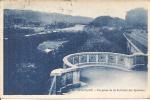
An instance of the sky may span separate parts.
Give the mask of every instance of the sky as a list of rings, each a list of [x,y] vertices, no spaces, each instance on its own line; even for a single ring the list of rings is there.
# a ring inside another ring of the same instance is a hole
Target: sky
[[[51,13],[54,12],[59,13],[76,16],[83,16],[95,18],[99,16],[110,15],[108,16],[123,18],[124,20],[127,11],[128,11],[135,8],[143,8],[147,9],[148,5],[148,1],[144,0],[114,0],[116,1],[112,0],[40,0],[24,0],[24,3],[23,0],[10,0],[7,3],[8,0],[5,1],[4,4],[4,8],[12,9],[16,9],[31,10],[45,12]]]

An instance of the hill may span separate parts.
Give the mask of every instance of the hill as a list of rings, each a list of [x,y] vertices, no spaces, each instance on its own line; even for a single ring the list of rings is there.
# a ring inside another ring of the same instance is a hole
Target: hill
[[[67,23],[82,24],[86,24],[90,22],[91,20],[92,22],[92,18],[86,17],[76,16],[66,15],[58,13],[48,13],[35,11],[29,10],[18,10],[6,9],[4,10],[4,14],[5,20],[4,18],[5,25],[10,24],[10,21],[12,25],[13,23],[18,24],[20,23],[25,24],[48,24],[62,22]]]
[[[126,28],[126,24],[125,20],[115,17],[115,18],[108,16],[101,16],[96,18],[86,26],[84,30],[87,32],[88,36],[89,37],[87,41],[83,46],[81,49],[81,50],[86,51],[98,51],[113,52],[126,53],[126,49],[125,49],[126,47],[125,40],[122,33],[123,33],[123,30],[125,26]]]
[[[107,26],[112,27],[122,27],[126,25],[126,24],[125,20],[115,17],[105,16],[101,16],[99,17],[98,17],[91,22],[90,22],[89,26],[90,25],[101,27]]]

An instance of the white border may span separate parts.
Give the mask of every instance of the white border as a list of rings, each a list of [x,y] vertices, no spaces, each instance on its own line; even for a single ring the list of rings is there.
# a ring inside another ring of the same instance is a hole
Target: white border
[[[69,95],[3,95],[3,92],[2,92],[3,91],[3,67],[2,66],[3,66],[3,7],[5,2],[6,3],[4,0],[0,1],[0,11],[1,13],[0,13],[0,21],[2,22],[0,23],[0,40],[2,41],[0,42],[1,50],[0,50],[0,67],[1,69],[0,70],[1,70],[0,75],[1,76],[0,83],[1,84],[1,87],[0,87],[0,95],[1,95],[1,98],[11,98],[11,99],[16,99],[16,98],[26,98],[27,99],[28,98],[29,99],[29,98],[34,98],[35,99],[39,98],[39,99],[47,98],[48,99],[48,98],[53,98],[53,99],[62,98],[62,99],[69,99],[70,98],[71,99],[72,98],[72,99],[79,99],[79,98],[84,98],[84,99],[87,98],[88,100],[89,98],[93,98],[94,99],[95,98],[96,99],[96,98],[150,98],[150,84],[149,83],[150,82],[150,74],[149,74],[150,73],[150,69],[148,68],[149,70],[148,70],[148,73],[149,75],[148,75],[148,88],[147,88],[147,91],[143,93],[143,92],[140,92],[136,94],[131,94],[131,93],[122,93],[121,92],[114,95],[114,93],[112,92],[111,93],[108,92],[107,93],[103,93],[99,95],[99,94],[91,94],[91,95],[78,95],[76,96],[74,95],[74,96],[69,96]],[[131,4],[132,2],[145,2],[148,3],[145,6],[148,7],[148,16],[150,16],[149,10],[150,11],[150,1],[149,0],[143,0],[143,1],[140,1],[140,0],[135,0],[135,1],[134,0],[131,0]],[[115,0],[110,0],[116,3],[121,1],[121,2],[130,2],[130,1],[129,1],[128,0],[126,1],[126,0],[116,0],[116,1]],[[148,46],[148,56],[150,53],[149,49],[150,49],[150,46]],[[20,0],[14,0],[14,2],[16,2],[16,5],[19,5],[19,4],[17,4],[17,1],[20,1]],[[150,36],[149,34],[148,34],[148,44],[150,42],[149,36]],[[150,29],[150,27],[149,24],[148,24],[148,33],[150,30],[149,29]],[[31,0],[31,1],[37,1],[37,0]],[[90,1],[91,2],[91,1],[94,2],[95,0],[92,0]],[[150,23],[150,21],[148,20],[148,23]],[[53,0],[49,0],[49,1],[53,1]],[[9,0],[6,0],[6,1],[9,1]],[[10,0],[10,1],[13,1],[13,0]],[[59,0],[56,0],[56,1],[59,1]],[[63,1],[63,0],[60,0],[60,1]],[[100,1],[103,1],[103,0],[100,0]],[[109,1],[106,1],[106,2],[109,2]],[[150,61],[150,59],[147,60]],[[22,2],[23,0],[21,0]],[[149,62],[148,65],[149,65]],[[7,2],[7,3],[9,3]],[[117,6],[117,4],[116,5]],[[126,6],[128,6],[126,5]],[[41,8],[41,9],[43,9]],[[112,12],[112,13],[114,13]],[[47,1],[47,0],[46,0]],[[78,1],[78,0],[77,0]],[[119,4],[119,3],[118,3]],[[119,9],[119,8],[118,8]]]

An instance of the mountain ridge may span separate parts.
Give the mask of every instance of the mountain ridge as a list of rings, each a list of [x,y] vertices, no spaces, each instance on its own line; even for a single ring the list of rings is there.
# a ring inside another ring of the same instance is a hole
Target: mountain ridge
[[[56,22],[62,22],[73,23],[77,23],[86,24],[93,20],[93,18],[88,17],[76,16],[68,15],[57,13],[50,13],[35,11],[30,10],[26,10],[10,9],[4,9],[4,16],[7,17],[12,17],[12,19],[15,18],[19,20],[19,19],[21,20],[25,20],[26,22],[35,21],[41,21],[43,23],[48,24]]]

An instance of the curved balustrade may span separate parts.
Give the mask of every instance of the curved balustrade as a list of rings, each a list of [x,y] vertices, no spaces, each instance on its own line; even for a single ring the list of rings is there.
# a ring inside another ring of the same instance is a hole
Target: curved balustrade
[[[64,69],[71,68],[80,68],[88,66],[92,66],[93,65],[100,66],[113,67],[126,70],[130,70],[131,69],[137,65],[138,64],[134,62],[136,62],[135,59],[137,60],[137,57],[141,56],[144,57],[148,55],[144,54],[139,54],[129,55],[117,53],[107,52],[81,52],[83,53],[78,53],[67,55],[69,56],[64,57],[63,61],[64,63]],[[144,61],[140,63],[145,63],[145,58]]]
[[[69,55],[64,57],[63,62],[64,62],[63,69],[56,69],[51,72],[51,76],[56,78],[55,86],[56,94],[61,93],[68,92],[66,91],[70,89],[71,88],[77,87],[81,86],[80,75],[80,69],[88,67],[97,66],[109,67],[114,68],[125,70],[131,70],[136,67],[138,66],[139,67],[147,66],[147,55],[145,54],[139,54],[129,55],[117,53],[107,52],[81,52],[83,53],[79,53],[71,54]],[[52,92],[52,90],[49,91]],[[52,86],[51,89],[53,88]]]

